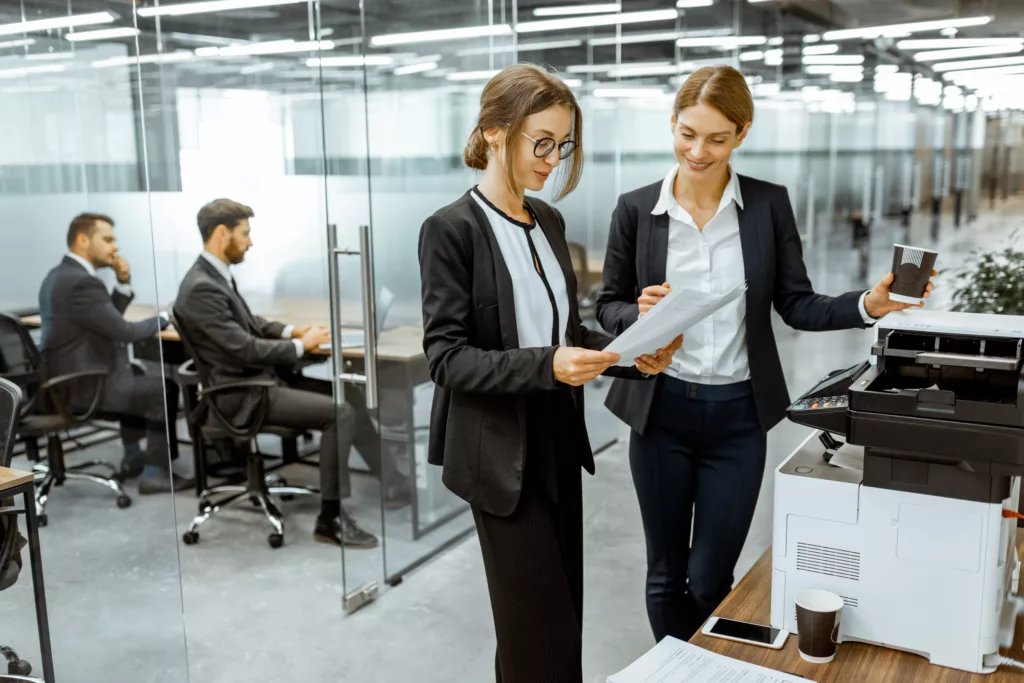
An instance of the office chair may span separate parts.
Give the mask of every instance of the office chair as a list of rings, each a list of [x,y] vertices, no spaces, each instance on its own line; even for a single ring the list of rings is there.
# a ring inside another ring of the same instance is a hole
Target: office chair
[[[18,512],[4,509],[4,501],[0,499],[0,592],[11,586],[17,581],[21,563],[14,558],[21,544],[17,521]],[[22,392],[14,382],[0,378],[0,467],[10,467],[11,453],[17,431],[17,424],[22,398]],[[20,658],[12,648],[0,645],[0,655],[8,661],[7,669],[10,676],[0,675],[0,682],[31,680],[26,678],[31,672],[31,665]]]
[[[47,526],[48,520],[45,509],[52,486],[63,486],[67,480],[89,481],[110,489],[115,493],[118,508],[128,508],[133,503],[122,487],[118,468],[106,461],[93,460],[69,466],[65,464],[61,433],[87,425],[96,417],[101,400],[106,370],[87,370],[46,378],[41,356],[27,329],[20,319],[0,312],[0,377],[13,381],[21,390],[25,398],[18,419],[17,431],[25,446],[29,459],[38,460],[38,439],[46,438],[47,463],[33,466],[33,473],[44,475],[36,484],[36,504],[39,526]],[[83,393],[91,397],[85,410],[74,410],[70,404],[68,393],[77,386],[83,388]],[[110,474],[98,474],[90,468],[106,468]]]
[[[320,491],[314,487],[291,486],[277,478],[281,483],[277,485],[268,484],[263,455],[256,448],[256,437],[261,434],[268,434],[295,440],[303,433],[298,430],[266,424],[265,419],[269,403],[269,390],[276,383],[269,379],[255,379],[215,384],[208,368],[194,349],[188,329],[175,311],[172,315],[172,322],[190,359],[178,369],[178,377],[188,398],[193,394],[187,387],[198,385],[197,403],[188,408],[188,422],[196,451],[197,473],[201,472],[199,480],[205,481],[206,442],[246,442],[249,449],[246,460],[246,481],[244,485],[222,485],[206,488],[200,493],[197,514],[181,538],[186,545],[193,545],[199,542],[199,527],[219,511],[235,503],[248,501],[262,509],[273,530],[267,539],[272,548],[278,548],[284,543],[284,518],[270,496],[279,495],[286,500],[295,495],[319,495]],[[239,428],[221,412],[212,397],[225,392],[253,389],[261,390],[261,398],[257,409],[247,425]]]
[[[593,316],[596,311],[596,299],[600,283],[600,277],[593,281],[588,266],[587,252],[585,246],[579,243],[569,241],[568,245],[573,269],[577,280],[577,291],[580,316],[585,319]]]

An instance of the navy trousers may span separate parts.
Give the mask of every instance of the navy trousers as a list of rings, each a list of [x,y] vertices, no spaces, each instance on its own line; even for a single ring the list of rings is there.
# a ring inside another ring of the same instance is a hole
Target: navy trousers
[[[685,641],[692,636],[731,590],[735,565],[746,538],[756,504],[765,465],[766,435],[759,424],[750,381],[726,385],[698,385],[661,375],[644,435],[633,432],[630,443],[630,466],[638,498],[646,540],[648,568],[646,586],[647,611],[656,641],[670,635]]]

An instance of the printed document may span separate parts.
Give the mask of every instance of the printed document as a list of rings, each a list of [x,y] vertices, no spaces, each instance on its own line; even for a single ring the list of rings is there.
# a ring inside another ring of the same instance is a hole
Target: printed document
[[[645,354],[653,354],[698,322],[706,318],[724,306],[740,297],[746,290],[745,283],[724,294],[717,295],[694,290],[674,289],[603,350],[621,355],[618,366],[629,367],[633,366],[636,358]]]
[[[758,666],[717,654],[668,636],[638,660],[622,671],[607,678],[607,683],[810,683],[808,679]]]

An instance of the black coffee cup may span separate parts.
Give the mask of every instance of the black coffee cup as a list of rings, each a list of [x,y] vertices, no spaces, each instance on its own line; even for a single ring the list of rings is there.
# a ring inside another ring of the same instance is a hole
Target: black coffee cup
[[[795,595],[797,623],[798,649],[801,657],[808,662],[819,664],[831,662],[835,655],[839,631],[840,616],[844,603],[841,597],[831,592],[820,590],[804,590]]]
[[[894,301],[915,305],[921,304],[929,280],[937,258],[938,253],[932,250],[898,244],[894,244],[892,271],[894,275],[894,280],[890,288],[889,298]]]

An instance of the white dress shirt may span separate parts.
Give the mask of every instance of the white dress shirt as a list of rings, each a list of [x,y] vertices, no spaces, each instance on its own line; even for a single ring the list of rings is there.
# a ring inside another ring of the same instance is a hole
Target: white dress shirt
[[[201,255],[206,261],[212,265],[223,279],[237,291],[236,285],[228,265],[209,252],[204,250]],[[295,347],[298,357],[303,357],[305,350],[303,343],[298,339],[292,339],[291,335],[294,329],[294,325],[286,325],[282,331],[280,339],[291,340]]]
[[[566,344],[569,312],[569,302],[564,274],[541,226],[537,223],[530,232],[545,278],[537,272],[527,239],[527,225],[513,219],[489,203],[475,188],[472,195],[487,216],[501,253],[512,279],[519,348],[552,347],[553,315],[556,310],[558,317],[559,341]],[[556,305],[553,310],[544,279],[550,286]]]
[[[715,214],[701,231],[691,215],[676,201],[673,190],[678,168],[678,164],[665,177],[657,204],[652,211],[653,215],[669,214],[669,227],[666,278],[673,289],[693,289],[712,294],[724,294],[746,281],[739,227],[739,210],[743,209],[743,199],[737,174],[730,169],[730,177]],[[666,374],[686,381],[709,385],[736,383],[750,378],[746,330],[746,293],[686,331],[682,347],[676,352]],[[869,324],[874,322],[863,307],[866,293],[860,299],[859,306],[862,317]]]

